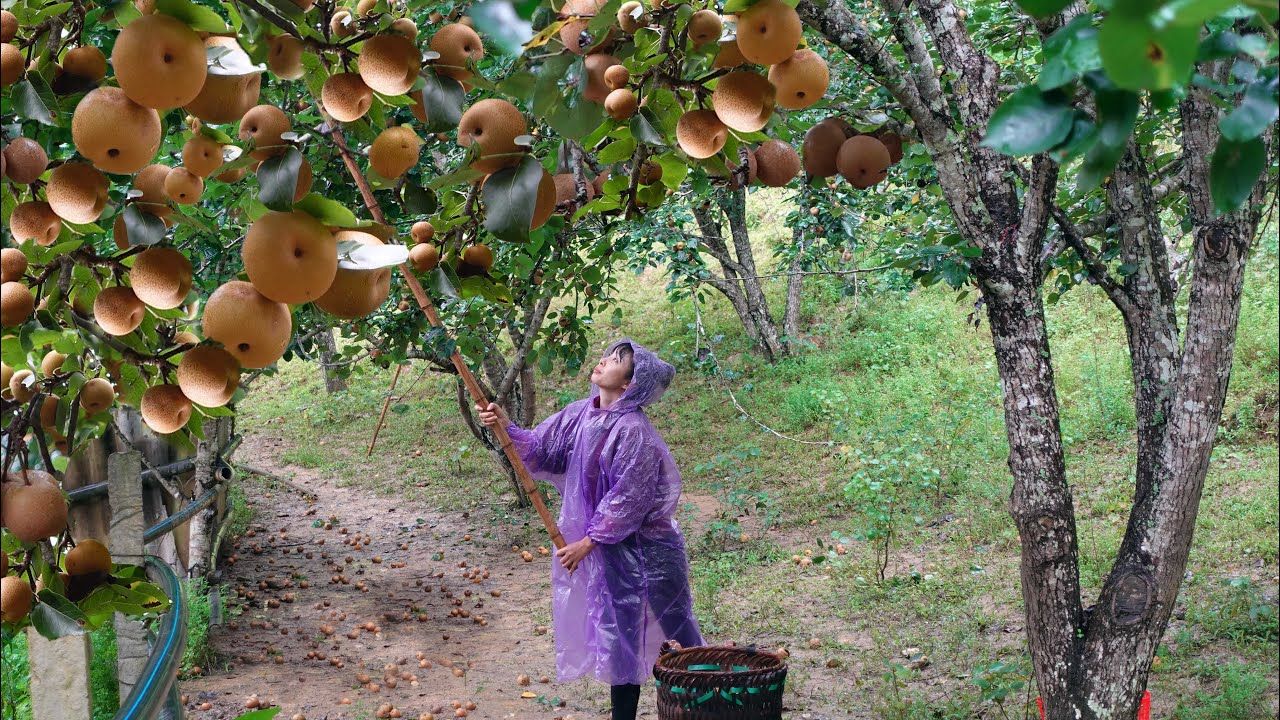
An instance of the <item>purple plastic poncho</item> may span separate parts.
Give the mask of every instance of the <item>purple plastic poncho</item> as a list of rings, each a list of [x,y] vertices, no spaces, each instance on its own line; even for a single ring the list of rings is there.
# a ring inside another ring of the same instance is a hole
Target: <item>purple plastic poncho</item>
[[[634,375],[623,395],[607,409],[598,408],[599,389],[593,385],[590,397],[573,402],[529,431],[509,423],[506,429],[534,477],[551,483],[564,496],[558,524],[568,543],[590,536],[597,544],[571,576],[555,558],[552,563],[553,611],[558,681],[569,682],[589,673],[606,684],[642,684],[649,678],[663,639],[674,639],[687,648],[704,644],[693,612],[684,539],[674,517],[681,492],[681,477],[669,451],[642,408],[662,397],[676,370],[650,350],[632,342]],[[606,356],[614,350],[623,340],[609,346]]]

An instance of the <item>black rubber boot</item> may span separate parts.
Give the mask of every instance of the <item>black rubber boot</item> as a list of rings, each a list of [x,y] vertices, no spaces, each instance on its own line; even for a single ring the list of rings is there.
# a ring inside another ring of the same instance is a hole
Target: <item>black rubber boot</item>
[[[640,686],[631,684],[611,686],[612,720],[636,720],[637,711],[640,694]]]

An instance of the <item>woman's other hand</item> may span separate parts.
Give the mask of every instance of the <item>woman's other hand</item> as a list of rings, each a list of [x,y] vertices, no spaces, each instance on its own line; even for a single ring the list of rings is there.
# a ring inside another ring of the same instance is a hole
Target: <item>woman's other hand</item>
[[[504,426],[509,423],[509,419],[506,413],[500,406],[495,403],[490,402],[486,407],[476,403],[476,409],[483,424],[489,427],[494,427],[500,425]]]
[[[582,561],[596,546],[595,542],[589,537],[584,538],[557,550],[555,554],[564,568],[572,573]]]

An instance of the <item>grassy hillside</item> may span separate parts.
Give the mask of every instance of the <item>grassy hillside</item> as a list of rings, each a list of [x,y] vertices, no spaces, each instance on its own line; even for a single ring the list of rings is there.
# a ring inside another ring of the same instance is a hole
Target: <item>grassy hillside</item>
[[[970,305],[941,290],[901,292],[873,279],[852,297],[836,279],[818,278],[807,283],[804,324],[813,349],[771,368],[753,356],[728,303],[712,302],[702,310],[706,335],[695,333],[693,306],[666,302],[661,274],[654,271],[626,280],[623,324],[599,333],[598,347],[623,334],[658,350],[681,368],[674,388],[650,414],[682,466],[687,497],[681,517],[689,537],[698,614],[712,639],[795,645],[820,637],[826,658],[848,680],[817,689],[835,706],[883,717],[995,717],[1028,701],[1027,663],[1018,577],[1018,536],[1006,510],[1010,489],[997,374],[985,322],[973,327]],[[1274,237],[1263,240],[1250,272],[1226,414],[1204,494],[1188,575],[1152,681],[1157,716],[1193,719],[1275,717],[1277,704],[1277,372],[1277,246]],[[259,382],[240,410],[244,430],[269,427],[292,444],[287,461],[332,473],[358,489],[416,497],[448,509],[488,509],[498,530],[520,543],[539,535],[526,514],[510,509],[510,489],[460,421],[451,378],[408,367],[395,394],[401,397],[371,459],[364,456],[391,373],[375,367],[358,368],[349,391],[327,398],[316,367],[297,360]],[[1048,310],[1070,473],[1077,508],[1086,602],[1096,594],[1124,529],[1134,470],[1132,391],[1122,325],[1102,294],[1085,286]],[[539,376],[539,418],[588,391],[586,376]],[[754,208],[762,258],[772,233],[783,233],[777,206]],[[792,683],[810,683],[814,668],[796,664]],[[696,363],[696,349],[710,342],[715,359]],[[730,390],[751,418],[735,409]],[[781,281],[769,290],[780,301]]]

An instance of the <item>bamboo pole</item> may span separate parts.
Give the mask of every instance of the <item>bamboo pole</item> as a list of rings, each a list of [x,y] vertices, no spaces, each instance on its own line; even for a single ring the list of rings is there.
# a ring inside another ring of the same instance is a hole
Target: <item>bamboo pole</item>
[[[387,396],[385,400],[368,449],[366,454],[367,458],[372,456],[380,430],[384,423],[386,414],[392,399],[394,391],[404,365],[397,365]]]
[[[551,515],[529,472],[504,427],[495,426],[490,429],[497,438],[500,446],[515,470],[518,480],[538,513],[555,547],[563,548],[566,544],[555,520]],[[330,135],[338,148],[344,163],[357,186],[374,220],[385,225],[386,219],[365,177],[356,164],[340,127],[329,117],[321,112],[331,127]],[[430,324],[435,327],[445,328],[434,305],[407,262],[398,266],[400,272]],[[456,348],[449,358],[470,394],[480,405],[487,406],[490,402]]]

